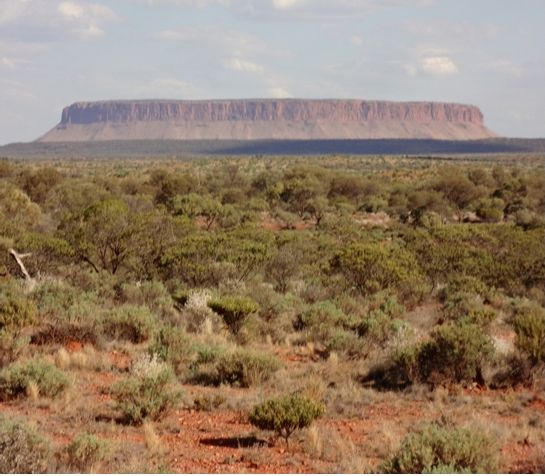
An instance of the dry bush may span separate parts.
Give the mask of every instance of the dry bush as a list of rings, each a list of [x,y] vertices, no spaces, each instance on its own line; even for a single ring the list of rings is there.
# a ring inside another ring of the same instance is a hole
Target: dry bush
[[[159,457],[164,455],[168,450],[163,446],[159,435],[158,435],[152,422],[148,421],[145,421],[142,426],[142,428],[147,449],[152,457]]]
[[[36,385],[40,395],[48,397],[55,397],[69,387],[70,381],[65,373],[43,360],[36,359],[23,362],[18,362],[5,367],[0,373],[0,396],[5,399],[10,399],[25,395],[30,384]]]
[[[181,393],[175,386],[172,369],[167,364],[159,362],[155,357],[151,358],[146,356],[134,363],[129,377],[115,383],[111,388],[111,394],[116,402],[116,407],[128,422],[141,425],[146,419],[156,420],[160,418],[176,404],[181,399]]]
[[[108,442],[88,433],[84,432],[76,435],[71,444],[66,447],[67,461],[69,469],[80,473],[87,472],[96,472],[99,466],[108,456],[110,452],[110,448]]]
[[[0,473],[41,473],[48,472],[52,462],[52,456],[49,445],[46,440],[27,425],[21,421],[9,419],[0,414]]]
[[[439,421],[424,425],[419,429],[407,435],[399,448],[381,467],[381,471],[388,473],[422,473],[443,472],[456,473],[461,472],[484,473],[496,472],[497,466],[496,450],[490,437],[479,429],[457,427],[446,421]]]

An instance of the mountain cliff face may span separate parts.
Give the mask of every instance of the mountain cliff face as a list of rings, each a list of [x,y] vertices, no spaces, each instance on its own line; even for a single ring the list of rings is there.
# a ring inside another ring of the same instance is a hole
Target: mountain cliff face
[[[333,139],[396,138],[473,139],[495,136],[484,126],[482,112],[476,106],[448,103],[418,102],[396,102],[352,100],[259,99],[245,100],[174,101],[159,100],[79,102],[64,108],[60,124],[38,140],[45,141],[126,140],[143,139]]]

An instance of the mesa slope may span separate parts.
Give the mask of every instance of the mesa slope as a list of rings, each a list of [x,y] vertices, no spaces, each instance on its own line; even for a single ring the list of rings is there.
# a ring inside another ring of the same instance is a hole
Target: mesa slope
[[[99,141],[122,140],[265,140],[269,139],[300,140],[339,139],[418,139],[469,140],[495,137],[494,133],[485,127],[482,113],[476,106],[450,103],[424,102],[398,102],[330,99],[326,100],[291,99],[241,99],[234,100],[171,101],[157,100],[79,102],[64,108],[60,123],[37,141],[46,142]]]

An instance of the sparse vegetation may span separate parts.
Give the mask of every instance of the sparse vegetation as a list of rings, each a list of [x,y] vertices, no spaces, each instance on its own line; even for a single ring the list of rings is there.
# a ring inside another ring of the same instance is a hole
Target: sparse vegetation
[[[534,472],[540,469],[537,449],[543,448],[543,400],[538,391],[544,383],[545,231],[542,156],[531,155],[442,158],[377,156],[165,158],[103,160],[0,161],[0,394],[4,418],[24,418],[26,431],[51,441],[51,452],[37,461],[35,470],[127,472],[186,471],[318,471],[477,471]],[[477,453],[476,446],[488,444],[476,433],[466,434],[481,418],[489,421],[498,443]],[[270,447],[253,425],[290,441],[283,453]],[[451,415],[453,424],[429,424],[418,430],[417,422],[436,419],[438,412]],[[32,279],[26,279],[9,249],[16,249]],[[194,462],[175,455],[196,454]],[[506,459],[489,465],[501,453]],[[290,435],[304,427],[299,439]]]

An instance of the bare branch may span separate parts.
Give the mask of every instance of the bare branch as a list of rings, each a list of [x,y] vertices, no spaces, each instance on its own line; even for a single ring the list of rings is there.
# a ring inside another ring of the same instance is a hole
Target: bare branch
[[[9,251],[10,255],[14,258],[20,269],[26,280],[32,280],[32,279],[25,266],[22,260],[22,258],[30,256],[30,253],[22,254],[20,254],[13,249],[11,248],[7,251]]]

